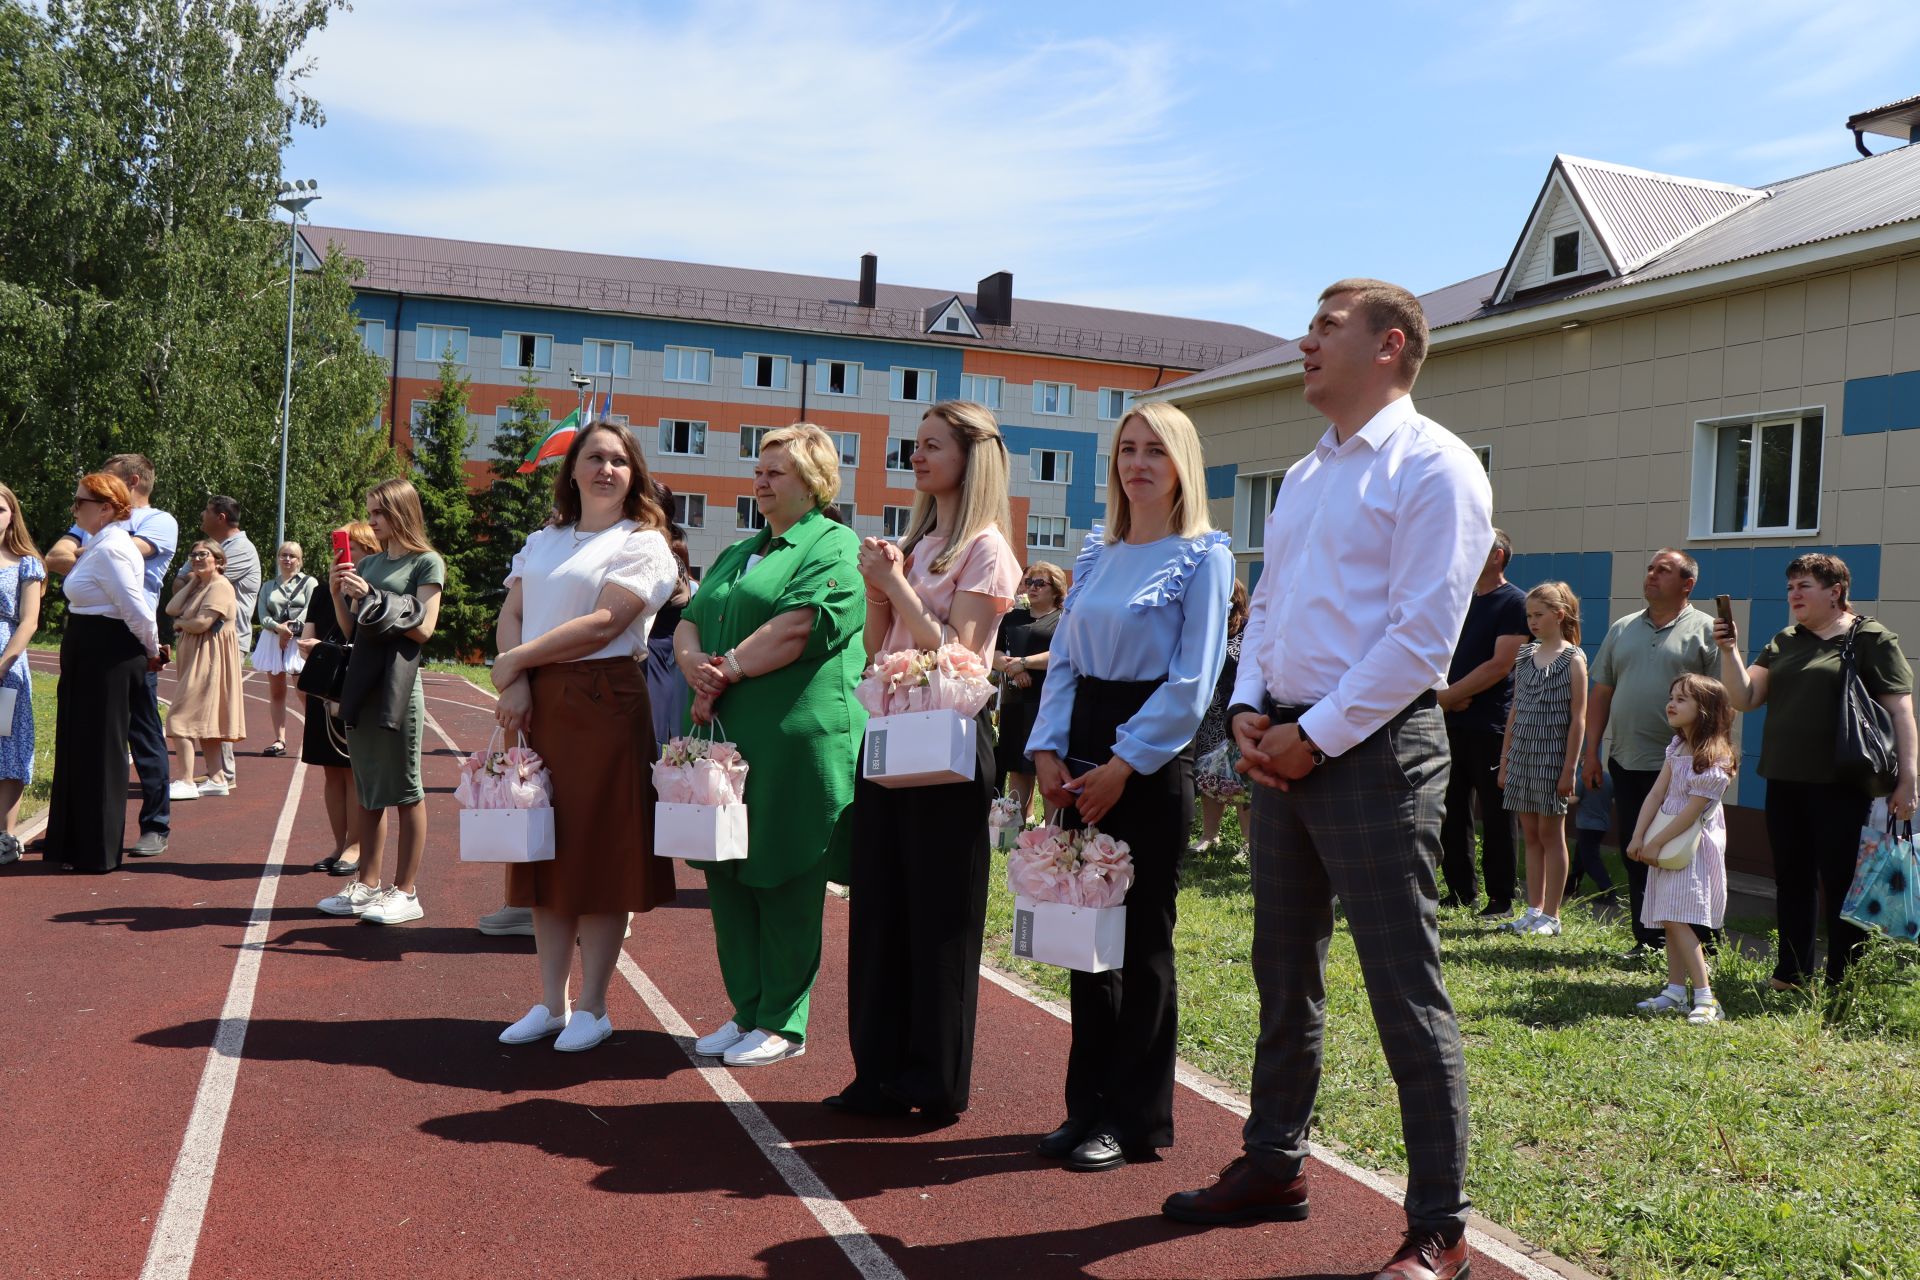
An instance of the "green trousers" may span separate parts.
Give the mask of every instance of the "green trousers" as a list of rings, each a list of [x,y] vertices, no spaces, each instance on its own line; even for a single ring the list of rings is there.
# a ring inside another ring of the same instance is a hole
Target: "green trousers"
[[[730,863],[718,863],[705,868],[718,959],[726,992],[734,1007],[732,1021],[743,1030],[763,1029],[797,1041],[805,1040],[812,988],[821,960],[826,868],[825,859],[782,884],[767,889],[741,885]]]

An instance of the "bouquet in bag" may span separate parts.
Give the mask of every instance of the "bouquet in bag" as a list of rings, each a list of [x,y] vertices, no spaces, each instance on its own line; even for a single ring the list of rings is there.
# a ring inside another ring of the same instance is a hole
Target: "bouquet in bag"
[[[1243,802],[1249,791],[1247,779],[1233,768],[1242,756],[1230,735],[1226,740],[1200,758],[1194,768],[1194,781],[1197,789],[1204,795],[1217,801],[1238,803]]]
[[[997,850],[1008,851],[1013,848],[1016,837],[1024,825],[1020,802],[1012,794],[994,798],[990,805],[988,820],[991,846]]]
[[[1051,823],[1021,832],[1008,855],[1008,884],[1014,894],[1038,901],[1090,908],[1108,908],[1122,905],[1135,876],[1128,844],[1091,828],[1071,832]]]
[[[660,758],[652,767],[652,778],[659,802],[665,804],[728,805],[743,803],[748,767],[734,743],[709,737],[679,736],[667,741]]]
[[[487,748],[468,755],[461,762],[454,796],[462,807],[473,809],[538,809],[551,807],[551,785],[549,773],[541,757],[526,745],[522,736],[512,748],[501,749],[502,736],[497,731]]]
[[[968,718],[977,714],[995,694],[989,670],[977,654],[958,643],[949,643],[933,651],[901,650],[879,655],[855,690],[856,698],[872,717],[949,710]]]

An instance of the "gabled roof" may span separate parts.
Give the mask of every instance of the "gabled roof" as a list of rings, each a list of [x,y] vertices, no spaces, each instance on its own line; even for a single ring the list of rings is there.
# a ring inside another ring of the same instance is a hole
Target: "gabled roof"
[[[980,332],[973,316],[958,295],[951,295],[947,301],[927,308],[924,332],[931,334],[957,334],[976,339],[980,337]],[[958,321],[958,327],[950,329],[945,324],[950,317]]]

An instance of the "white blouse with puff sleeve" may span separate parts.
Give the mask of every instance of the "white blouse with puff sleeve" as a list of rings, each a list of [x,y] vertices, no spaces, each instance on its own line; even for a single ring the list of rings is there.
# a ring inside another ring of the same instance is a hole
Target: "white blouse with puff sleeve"
[[[532,534],[514,559],[505,585],[522,584],[522,643],[531,641],[565,623],[593,612],[605,584],[618,585],[642,601],[643,608],[630,627],[606,646],[578,660],[585,661],[616,657],[635,657],[645,651],[654,616],[669,599],[679,579],[679,565],[663,535],[626,519],[595,533],[583,534],[573,526],[546,527]]]
[[[126,530],[114,524],[89,539],[71,572],[64,577],[63,592],[71,614],[114,617],[124,623],[152,657],[160,652],[154,607],[148,601],[143,582],[144,560]]]

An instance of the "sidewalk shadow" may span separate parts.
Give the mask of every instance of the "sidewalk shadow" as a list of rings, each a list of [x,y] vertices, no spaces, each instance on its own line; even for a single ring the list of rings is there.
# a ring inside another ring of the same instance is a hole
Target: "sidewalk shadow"
[[[245,928],[252,916],[252,907],[196,907],[122,906],[96,908],[58,913],[48,918],[52,923],[76,923],[94,926],[119,926],[135,934],[207,927]]]
[[[499,1021],[449,1018],[409,1018],[324,1021],[293,1019],[255,1019],[248,1023],[241,1058],[257,1062],[299,1062],[346,1068],[373,1068],[415,1083],[503,1095],[554,1092],[593,1082],[644,1082],[661,1080],[687,1067],[685,1056],[666,1033],[645,1029],[620,1030],[590,1054],[555,1053],[548,1042],[519,1046],[500,1045],[496,1036],[513,1014],[504,1014]],[[155,1047],[203,1051],[211,1045],[220,1020],[200,1019],[140,1034],[134,1043]],[[648,1158],[659,1161],[659,1147],[653,1146]]]
[[[151,859],[130,860],[122,863],[121,870],[136,874],[163,875],[202,881],[257,880],[263,875],[263,866],[257,862],[226,863],[180,861],[170,854]],[[279,874],[284,877],[303,872],[319,875],[306,868],[283,867]]]
[[[382,927],[364,926],[354,919],[314,913],[318,919],[280,930],[263,945],[266,951],[287,955],[335,957],[366,962],[396,963],[416,954],[449,955],[494,954],[533,955],[534,939],[525,937],[497,937],[480,934],[473,926],[420,926]],[[311,909],[301,909],[298,915],[307,916]]]

